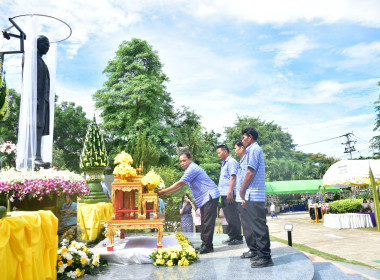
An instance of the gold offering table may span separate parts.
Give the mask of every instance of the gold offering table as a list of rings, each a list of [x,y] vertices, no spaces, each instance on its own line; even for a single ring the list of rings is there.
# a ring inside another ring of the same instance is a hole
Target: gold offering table
[[[116,229],[122,230],[120,236],[121,239],[125,238],[124,230],[129,229],[129,230],[144,229],[150,229],[155,228],[158,230],[157,243],[157,248],[162,248],[162,244],[161,240],[163,235],[163,229],[164,219],[147,219],[145,220],[110,220],[107,225],[107,236],[110,241],[110,246],[108,246],[113,248],[114,242],[114,234]]]
[[[158,229],[157,244],[157,248],[162,248],[161,240],[163,235],[163,229],[164,219],[158,219],[158,197],[157,193],[150,191],[145,191],[144,187],[141,183],[142,176],[123,178],[115,178],[115,181],[112,185],[112,202],[114,210],[114,214],[107,224],[107,233],[106,235],[110,241],[109,250],[113,250],[114,242],[114,236],[115,230],[119,229],[121,231],[120,238],[125,239],[125,230],[150,229]],[[150,219],[152,213],[153,219]]]

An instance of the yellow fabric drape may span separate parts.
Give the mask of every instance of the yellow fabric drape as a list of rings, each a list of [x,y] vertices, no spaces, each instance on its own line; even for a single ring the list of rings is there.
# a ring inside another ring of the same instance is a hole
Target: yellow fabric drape
[[[58,220],[51,211],[39,211],[37,212],[11,212],[9,217],[0,219],[0,279],[18,279],[22,280],[35,279],[57,279],[56,265],[57,261],[58,238],[57,234],[58,226]]]
[[[101,223],[106,222],[112,217],[113,213],[113,208],[112,203],[101,202],[94,204],[80,204],[77,209],[77,221],[79,225],[83,230],[82,238],[86,240],[95,240],[101,231],[102,227]]]

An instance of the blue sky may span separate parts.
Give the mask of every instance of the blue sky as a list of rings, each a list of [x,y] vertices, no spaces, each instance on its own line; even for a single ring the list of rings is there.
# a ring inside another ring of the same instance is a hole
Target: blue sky
[[[158,53],[170,80],[166,87],[173,97],[176,107],[187,105],[202,117],[202,124],[207,129],[223,132],[225,127],[233,125],[237,115],[258,117],[268,122],[272,121],[291,134],[295,143],[304,152],[322,153],[346,160],[350,156],[344,153],[344,137],[311,145],[302,145],[340,136],[353,131],[357,144],[353,157],[372,155],[369,141],[372,137],[375,120],[374,102],[380,93],[378,85],[380,65],[380,1],[348,1],[344,0],[326,1],[275,0],[269,1],[204,1],[198,0],[168,1],[89,1],[1,0],[0,5],[0,25],[2,29],[10,26],[8,18],[21,14],[32,13],[45,14],[60,18],[71,26],[73,33],[69,40],[59,44],[58,55],[56,91],[61,100],[72,101],[82,106],[90,119],[94,111],[92,96],[102,85],[106,78],[102,72],[121,42],[135,37],[147,40]],[[20,91],[21,69],[21,55],[6,56],[7,84]],[[51,39],[67,33],[64,27],[58,26],[46,35]],[[2,48],[12,47],[8,40]]]

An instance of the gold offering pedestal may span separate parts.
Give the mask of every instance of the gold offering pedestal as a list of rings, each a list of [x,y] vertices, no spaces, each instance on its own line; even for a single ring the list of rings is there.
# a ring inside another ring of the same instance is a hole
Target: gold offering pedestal
[[[158,219],[158,194],[151,191],[145,191],[144,187],[141,183],[142,176],[140,176],[123,178],[115,177],[115,181],[112,185],[112,202],[114,210],[114,214],[107,224],[107,232],[106,236],[110,239],[110,245],[108,246],[108,250],[112,251],[114,244],[114,236],[115,230],[119,229],[121,231],[120,238],[125,239],[125,230],[150,229],[158,229],[157,244],[157,248],[162,248],[161,240],[163,235],[163,229],[164,219]],[[150,219],[150,213],[153,212],[153,219]]]

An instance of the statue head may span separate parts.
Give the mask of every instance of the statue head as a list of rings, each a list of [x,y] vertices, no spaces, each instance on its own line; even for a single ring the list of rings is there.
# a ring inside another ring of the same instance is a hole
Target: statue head
[[[46,54],[48,52],[50,45],[49,40],[46,36],[40,35],[37,40],[37,46],[38,52],[42,55]]]

